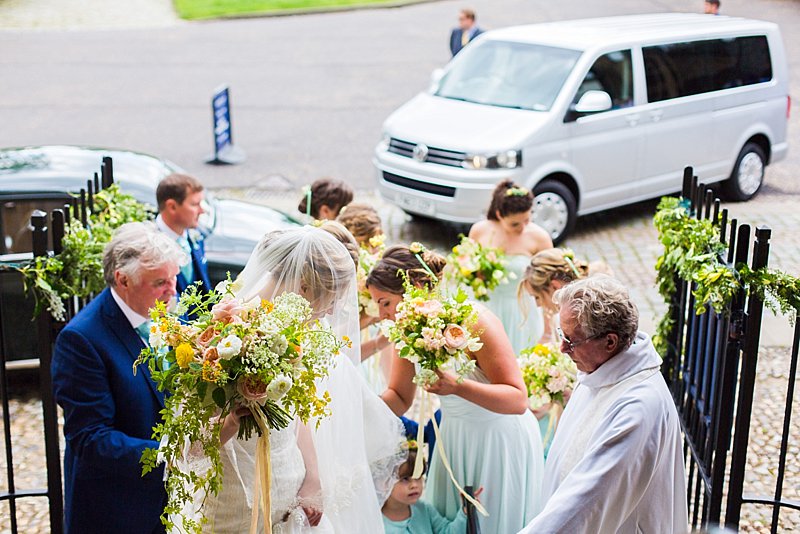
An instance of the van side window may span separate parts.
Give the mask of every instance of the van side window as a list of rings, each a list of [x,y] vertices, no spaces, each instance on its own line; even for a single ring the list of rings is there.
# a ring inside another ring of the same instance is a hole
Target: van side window
[[[771,60],[766,36],[750,36],[744,37],[666,44],[642,48],[648,89],[648,102],[655,102],[730,88],[762,83],[772,79]]]
[[[591,90],[604,91],[611,97],[612,109],[616,109],[633,106],[633,80],[631,54],[630,49],[608,53],[598,58],[593,65],[582,82],[573,101],[574,106],[586,92]]]

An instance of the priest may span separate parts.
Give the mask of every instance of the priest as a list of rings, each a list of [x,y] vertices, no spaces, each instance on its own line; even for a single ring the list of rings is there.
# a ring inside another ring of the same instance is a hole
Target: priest
[[[578,369],[578,383],[560,421],[546,464],[544,480],[545,508],[518,534],[587,533],[627,534],[646,533],[680,534],[688,532],[687,496],[679,419],[671,395],[660,372],[661,360],[648,336],[638,330],[638,312],[624,285],[610,277],[600,275],[575,282],[557,291],[553,299],[559,307],[561,351],[571,357]]]

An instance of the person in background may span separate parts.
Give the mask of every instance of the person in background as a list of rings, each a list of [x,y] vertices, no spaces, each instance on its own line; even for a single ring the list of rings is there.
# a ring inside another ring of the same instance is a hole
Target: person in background
[[[353,199],[353,189],[343,181],[330,178],[321,178],[304,188],[304,192],[297,209],[302,213],[317,220],[335,220],[343,207],[351,203]]]
[[[563,414],[546,463],[544,492],[545,508],[519,534],[570,532],[632,533],[637,532],[683,534],[688,532],[687,494],[680,421],[672,396],[660,372],[661,359],[647,334],[638,331],[639,314],[624,285],[612,277],[597,275],[573,282],[555,292],[554,299],[560,310],[561,350],[575,362],[578,370],[577,384]]]
[[[719,15],[720,4],[720,0],[704,0],[704,13],[706,14]]]
[[[453,29],[450,36],[450,50],[453,57],[470,42],[484,31],[476,25],[476,15],[474,11],[470,9],[462,9],[459,13],[458,21],[459,27]]]
[[[531,221],[534,197],[529,189],[516,185],[512,180],[504,180],[498,184],[493,192],[485,220],[476,223],[470,228],[469,237],[484,246],[499,249],[505,254],[509,273],[513,273],[517,280],[521,279],[531,257],[542,250],[554,247],[552,240],[546,231]],[[523,295],[528,312],[527,316],[523,315],[520,306],[520,300],[514,283],[500,284],[490,295],[486,305],[502,322],[516,357],[524,349],[536,344],[544,332],[544,324],[541,312],[532,298]]]
[[[153,428],[162,421],[160,413],[164,406],[164,395],[156,386],[146,366],[139,366],[135,375],[131,367],[149,341],[149,310],[158,301],[168,303],[176,294],[176,278],[180,265],[189,260],[174,241],[158,230],[153,223],[127,223],[118,228],[103,254],[103,270],[107,287],[69,322],[56,339],[52,363],[54,397],[63,410],[66,448],[64,453],[65,531],[69,534],[96,533],[161,533],[165,530],[159,519],[167,502],[162,465],[143,476],[140,461],[144,449],[157,449],[160,444],[152,439]]]
[[[207,292],[212,289],[207,268],[203,238],[201,233],[197,231],[200,216],[204,213],[204,186],[195,178],[186,174],[173,173],[162,180],[157,187],[156,196],[159,213],[156,219],[156,224],[159,230],[176,242],[191,260],[182,267],[177,277],[177,292],[182,293],[190,285],[201,282],[200,291]]]
[[[336,220],[347,228],[356,240],[360,246],[368,250],[372,254],[376,253],[383,242],[383,238],[382,221],[376,210],[372,206],[362,203],[351,203],[341,209],[339,214]],[[381,243],[376,243],[377,239]]]

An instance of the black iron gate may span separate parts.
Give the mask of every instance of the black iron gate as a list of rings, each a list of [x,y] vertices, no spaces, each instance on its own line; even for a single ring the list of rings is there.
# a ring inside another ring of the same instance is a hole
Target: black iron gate
[[[685,437],[684,451],[687,461],[689,517],[692,528],[721,525],[738,530],[743,503],[773,506],[771,533],[778,532],[780,508],[800,509],[800,503],[782,498],[798,357],[800,325],[795,326],[780,452],[776,467],[778,474],[775,492],[773,496],[750,496],[743,493],[764,302],[743,288],[721,314],[710,309],[701,315],[695,315],[694,284],[676,277],[676,291],[669,306],[674,326],[668,339],[668,350],[664,360],[663,372],[672,392],[681,420]],[[729,267],[748,263],[753,270],[768,266],[771,231],[766,227],[756,227],[753,239],[751,225],[741,224],[735,219],[728,221],[728,210],[720,210],[720,202],[704,184],[698,185],[691,168],[686,168],[682,196],[692,217],[714,221],[727,248],[720,260]],[[725,504],[724,520],[721,514]]]
[[[64,302],[66,321],[55,321],[47,311],[40,313],[31,329],[25,332],[8,332],[3,314],[14,313],[1,303],[5,293],[3,284],[21,284],[21,273],[7,269],[0,277],[0,404],[2,404],[6,471],[6,491],[0,492],[0,503],[7,501],[10,515],[10,530],[12,534],[20,533],[17,500],[33,498],[46,498],[48,502],[50,533],[57,534],[63,533],[63,497],[60,450],[60,433],[58,423],[58,411],[53,395],[50,367],[53,345],[58,334],[65,325],[89,299],[68,299]],[[15,479],[10,410],[9,380],[5,349],[8,336],[35,335],[37,339],[36,355],[39,362],[39,393],[42,401],[47,488],[27,489],[18,488]],[[104,156],[100,176],[96,172],[94,178],[87,181],[87,187],[61,209],[53,210],[50,215],[38,210],[31,215],[32,247],[32,257],[38,257],[61,253],[65,229],[73,218],[85,226],[94,203],[94,193],[113,184],[113,164],[111,158]],[[47,246],[52,241],[52,252]]]

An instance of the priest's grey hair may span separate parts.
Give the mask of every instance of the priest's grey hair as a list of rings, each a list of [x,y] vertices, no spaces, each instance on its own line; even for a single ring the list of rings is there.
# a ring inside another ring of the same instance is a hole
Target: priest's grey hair
[[[591,337],[613,332],[619,336],[622,350],[626,350],[634,340],[638,329],[639,315],[638,308],[631,300],[626,287],[616,279],[605,275],[599,275],[573,282],[555,292],[553,298],[557,306],[571,310],[585,337]]]
[[[189,260],[188,256],[175,241],[159,230],[153,222],[132,222],[120,226],[115,232],[111,240],[104,249],[103,260],[104,279],[109,287],[115,287],[115,272],[119,271],[138,282],[142,270],[156,269],[168,263],[173,263],[178,266],[185,265]]]

